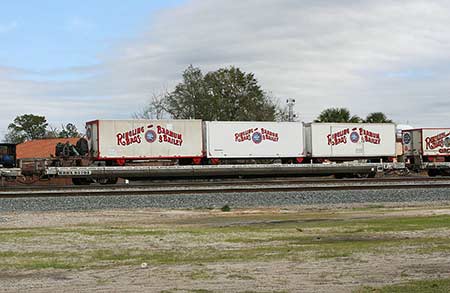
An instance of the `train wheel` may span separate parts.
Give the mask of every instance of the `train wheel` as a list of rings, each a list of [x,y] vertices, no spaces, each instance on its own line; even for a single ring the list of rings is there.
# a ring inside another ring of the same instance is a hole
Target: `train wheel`
[[[107,184],[112,184],[110,185],[117,184],[118,180],[118,178],[116,177],[114,178],[108,178]]]
[[[117,183],[118,182],[118,178],[101,178],[96,180],[97,182],[98,183],[102,185],[112,185]]]
[[[110,178],[100,178],[96,179],[96,182],[102,185],[104,185],[108,184],[108,179]]]
[[[435,176],[439,175],[439,171],[436,169],[429,169],[428,172],[428,176],[433,177],[437,177]]]
[[[85,178],[72,178],[72,183],[75,185],[90,185],[91,183],[91,181],[89,179]]]
[[[375,172],[371,172],[367,173],[359,173],[355,174],[355,176],[353,177],[360,178],[373,178],[377,175],[376,174]]]
[[[185,165],[191,165],[193,164],[192,159],[188,158],[181,158],[178,160],[178,164],[182,166]]]

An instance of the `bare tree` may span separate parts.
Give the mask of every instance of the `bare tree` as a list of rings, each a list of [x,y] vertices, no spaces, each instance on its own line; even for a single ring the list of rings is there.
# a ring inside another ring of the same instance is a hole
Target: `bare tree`
[[[166,94],[165,93],[161,93],[159,94],[153,93],[151,98],[148,104],[140,111],[133,113],[133,118],[138,119],[163,119],[166,115],[167,117],[167,113],[165,105],[165,98]]]
[[[49,125],[46,131],[45,137],[43,138],[58,138],[59,136],[59,129],[56,127],[52,127],[54,126]]]

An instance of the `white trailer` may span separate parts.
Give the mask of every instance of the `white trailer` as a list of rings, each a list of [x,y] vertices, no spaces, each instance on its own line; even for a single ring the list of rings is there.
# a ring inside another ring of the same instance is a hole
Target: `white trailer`
[[[208,158],[216,158],[220,159],[229,158],[299,158],[304,157],[303,126],[301,122],[225,122],[218,121],[214,122],[204,122],[205,126],[205,142],[206,154]]]
[[[203,158],[202,125],[201,120],[96,120],[86,123],[86,134],[89,146],[91,156],[99,160],[104,160],[123,159],[127,160],[189,158]]]
[[[422,128],[420,129],[415,129],[403,131],[403,149],[405,156],[409,157],[418,156],[423,156],[426,161],[434,161],[438,157],[450,157],[450,128]]]
[[[390,123],[310,123],[305,125],[305,143],[306,153],[308,157],[317,158],[345,159],[372,158],[393,158],[396,154],[396,132],[395,125]]]

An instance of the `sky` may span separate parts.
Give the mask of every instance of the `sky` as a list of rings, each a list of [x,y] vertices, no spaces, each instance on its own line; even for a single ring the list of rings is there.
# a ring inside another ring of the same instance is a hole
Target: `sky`
[[[450,1],[342,0],[136,0],[130,1],[108,0],[79,1],[65,0],[16,1],[0,0],[0,140],[7,131],[7,127],[16,116],[29,113],[45,116],[53,128],[71,122],[83,130],[85,121],[97,119],[129,119],[150,101],[151,97],[172,89],[181,79],[182,72],[190,63],[206,72],[229,66],[236,66],[247,72],[253,72],[263,89],[278,99],[282,106],[288,97],[296,100],[295,110],[302,121],[310,122],[324,109],[330,107],[346,107],[354,114],[364,117],[371,112],[382,111],[397,123],[423,126],[450,127]]]

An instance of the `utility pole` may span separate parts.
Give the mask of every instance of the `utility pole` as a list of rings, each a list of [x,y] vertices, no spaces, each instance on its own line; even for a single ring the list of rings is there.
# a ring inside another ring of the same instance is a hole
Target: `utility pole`
[[[288,98],[286,101],[286,102],[288,106],[288,121],[291,122],[296,118],[296,115],[294,113],[294,106],[296,101],[294,100],[296,99]]]

